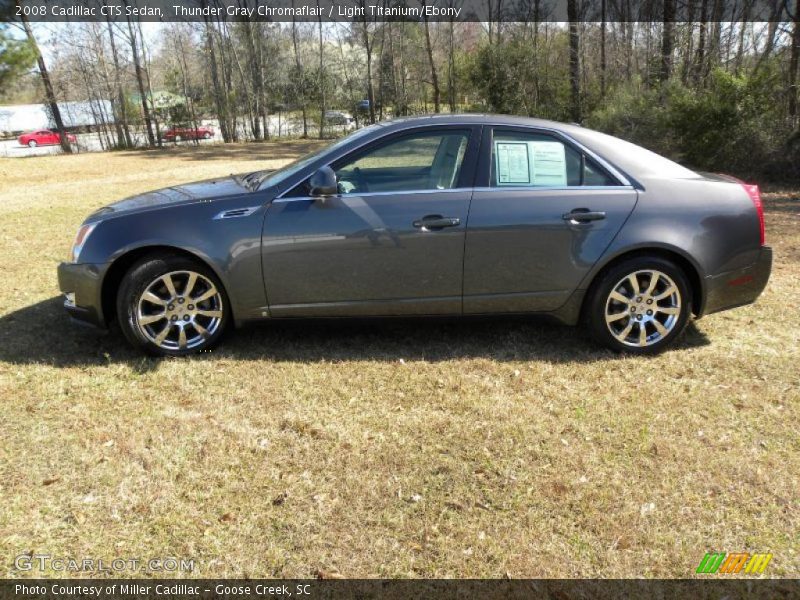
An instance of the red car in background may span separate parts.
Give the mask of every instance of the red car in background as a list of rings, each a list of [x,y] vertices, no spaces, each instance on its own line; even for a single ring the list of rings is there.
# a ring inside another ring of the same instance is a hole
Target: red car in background
[[[210,139],[214,136],[214,132],[213,128],[207,127],[199,127],[195,129],[194,128],[172,127],[163,132],[162,137],[165,141],[177,141],[197,139]]]
[[[18,138],[18,142],[24,146],[35,147],[39,145],[56,145],[60,144],[60,134],[46,129],[45,129],[23,134]],[[76,136],[72,134],[67,134],[67,138],[70,143],[75,143],[77,140]]]

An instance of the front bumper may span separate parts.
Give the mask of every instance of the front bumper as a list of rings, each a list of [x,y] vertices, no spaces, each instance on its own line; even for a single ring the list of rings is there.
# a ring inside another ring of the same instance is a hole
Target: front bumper
[[[64,263],[58,265],[58,278],[59,288],[66,296],[64,306],[69,315],[80,322],[102,328],[107,326],[103,315],[101,287],[102,283],[103,265]]]
[[[702,314],[709,314],[752,303],[758,298],[765,288],[771,274],[773,255],[772,248],[768,246],[762,246],[756,262],[746,267],[707,278],[706,283],[707,289],[705,306]]]

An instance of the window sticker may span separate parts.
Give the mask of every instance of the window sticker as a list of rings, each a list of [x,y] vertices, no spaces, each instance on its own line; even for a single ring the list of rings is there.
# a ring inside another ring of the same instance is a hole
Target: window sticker
[[[552,187],[567,186],[567,179],[566,151],[563,144],[555,141],[541,141],[513,142],[495,141],[495,159],[496,185],[503,186],[525,186]]]
[[[529,142],[533,161],[533,186],[567,186],[566,158],[565,147],[561,142],[537,141]]]
[[[522,142],[495,142],[495,148],[497,180],[500,185],[523,184],[530,185],[530,164],[528,143]]]

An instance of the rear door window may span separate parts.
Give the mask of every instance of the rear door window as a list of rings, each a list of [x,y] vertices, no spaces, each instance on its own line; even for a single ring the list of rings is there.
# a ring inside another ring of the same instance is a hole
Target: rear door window
[[[493,134],[491,149],[490,182],[491,187],[524,187],[539,188],[593,186],[618,186],[618,182],[590,157],[554,136],[542,133],[496,130]]]

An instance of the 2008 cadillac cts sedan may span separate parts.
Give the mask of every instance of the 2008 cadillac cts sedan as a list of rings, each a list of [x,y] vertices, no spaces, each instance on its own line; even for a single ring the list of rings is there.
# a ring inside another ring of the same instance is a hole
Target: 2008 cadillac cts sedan
[[[630,143],[577,126],[524,118],[484,115],[452,115],[394,120],[364,128],[281,169],[176,186],[119,201],[90,215],[78,231],[70,261],[59,266],[59,282],[70,315],[103,327],[116,319],[129,342],[153,354],[182,355],[211,348],[229,325],[276,318],[547,313],[568,324],[584,323],[598,341],[616,350],[643,354],[659,352],[676,341],[690,318],[753,302],[764,289],[771,271],[772,251],[764,242],[764,217],[758,188],[730,177],[697,173]]]

